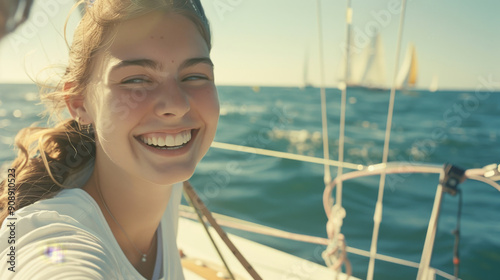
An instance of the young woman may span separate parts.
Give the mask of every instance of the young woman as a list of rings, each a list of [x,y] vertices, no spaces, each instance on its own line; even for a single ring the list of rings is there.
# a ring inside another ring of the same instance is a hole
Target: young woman
[[[1,212],[3,222],[0,232],[0,279],[184,279],[176,245],[177,209],[181,198],[182,182],[191,177],[198,163],[207,151],[215,135],[219,114],[219,107],[210,53],[211,46],[209,26],[199,0],[96,0],[87,2],[86,12],[75,33],[70,52],[69,64],[58,89],[44,96],[44,100],[49,102],[51,112],[58,112],[67,107],[73,119],[60,121],[54,128],[25,128],[16,137],[19,154],[2,185]]]

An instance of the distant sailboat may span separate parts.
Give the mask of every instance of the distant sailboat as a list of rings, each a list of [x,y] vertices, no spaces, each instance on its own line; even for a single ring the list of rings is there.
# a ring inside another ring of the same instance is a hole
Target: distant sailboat
[[[382,41],[380,36],[378,33],[375,38],[371,42],[364,50],[358,59],[356,64],[354,63],[347,84],[348,87],[353,88],[361,88],[373,90],[383,90],[387,89],[386,84],[386,79],[385,64]],[[355,65],[361,66],[356,69]]]
[[[410,44],[408,48],[406,56],[404,62],[398,75],[397,82],[397,88],[403,90],[413,88],[416,86],[418,75],[418,65],[416,51],[414,44]]]
[[[432,92],[436,92],[438,89],[438,76],[436,75],[434,75],[431,81],[431,83],[429,87],[429,91]]]
[[[309,67],[309,57],[308,52],[306,52],[303,68],[303,83],[301,87],[302,89],[313,88],[313,87],[310,81],[309,80],[309,71],[308,73]]]

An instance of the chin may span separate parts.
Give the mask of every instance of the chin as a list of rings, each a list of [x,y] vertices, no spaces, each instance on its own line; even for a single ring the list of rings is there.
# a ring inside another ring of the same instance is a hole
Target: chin
[[[172,168],[168,170],[161,172],[154,172],[154,174],[150,174],[149,181],[157,185],[171,185],[177,183],[186,181],[190,179],[194,174],[195,168],[182,168],[176,167],[178,168]]]

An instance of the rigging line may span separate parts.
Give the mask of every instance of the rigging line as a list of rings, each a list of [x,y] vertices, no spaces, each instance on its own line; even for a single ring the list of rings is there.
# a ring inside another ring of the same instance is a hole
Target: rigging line
[[[297,241],[314,244],[324,245],[328,245],[329,240],[325,238],[306,235],[289,232],[273,228],[256,224],[241,220],[219,214],[213,213],[214,218],[220,226],[227,227],[253,233],[275,237],[280,238]],[[179,215],[185,218],[188,218],[193,220],[197,219],[196,214],[186,207],[180,208]]]
[[[208,228],[202,216],[202,214],[199,209],[195,207],[193,202],[191,198],[185,190],[184,191],[184,196],[187,201],[194,210],[196,214],[196,218],[202,224],[204,229],[208,236],[216,251],[226,270],[230,277],[230,279],[235,280],[235,278],[224,257],[220,251]]]
[[[188,180],[183,183],[183,188],[193,203],[193,206],[197,208],[205,217],[211,225],[219,235],[219,236],[240,263],[254,280],[262,280],[262,279],[252,266],[235,246],[221,227],[219,226],[206,206],[196,193],[196,192]]]
[[[350,64],[350,46],[351,38],[352,16],[352,5],[351,0],[347,0],[346,17],[346,41],[344,73],[344,81],[341,87],[341,110],[340,114],[339,135],[339,162],[343,162],[344,160],[345,133],[345,126],[346,106],[347,84],[349,78]],[[335,200],[336,198],[336,203],[340,208],[342,205],[342,182],[338,182],[337,186]],[[339,165],[337,173],[337,177],[343,175],[343,167]]]
[[[407,0],[402,0],[401,11],[396,52],[394,72],[390,94],[390,97],[385,135],[382,164],[387,163],[389,150],[389,146],[392,122],[394,108],[395,92],[396,82],[398,71],[397,71],[399,64],[403,31]],[[378,197],[375,208],[374,219],[374,225],[370,250],[370,257],[368,269],[367,280],[373,280],[375,257],[376,254],[379,229],[382,217],[382,205],[386,174],[382,172],[380,179]]]
[[[360,164],[356,164],[343,162],[327,159],[314,157],[295,154],[282,152],[263,149],[244,146],[224,143],[218,142],[212,142],[211,148],[217,148],[227,150],[249,153],[262,155],[285,159],[295,160],[305,162],[320,164],[331,166],[342,166],[345,168],[356,170],[362,170],[366,168],[366,166]]]
[[[318,38],[318,45],[320,69],[320,75],[321,81],[320,88],[321,102],[322,124],[323,154],[325,161],[329,160],[328,134],[327,119],[326,95],[325,90],[324,58],[323,43],[322,17],[321,16],[321,0],[317,0],[317,16]],[[329,165],[325,162],[324,167],[324,180],[325,186],[332,180],[331,176],[330,169]]]

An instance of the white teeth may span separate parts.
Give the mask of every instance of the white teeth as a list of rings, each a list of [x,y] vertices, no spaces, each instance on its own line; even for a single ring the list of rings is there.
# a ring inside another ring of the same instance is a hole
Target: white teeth
[[[164,138],[163,137],[159,137],[158,140],[157,145],[160,146],[165,146],[166,142]],[[168,139],[168,136],[167,137]]]
[[[168,147],[177,147],[182,145],[190,141],[191,139],[191,131],[184,131],[182,132],[174,135],[170,134],[166,134],[165,136],[161,137],[155,137],[153,136],[145,138],[146,137],[141,137],[141,140],[146,144],[151,146]]]
[[[174,138],[175,137],[171,135],[167,135],[166,138],[166,145],[169,146],[176,146]]]
[[[184,143],[183,138],[184,140],[184,136],[181,134],[177,134],[175,137],[175,146],[178,146],[183,144]]]

